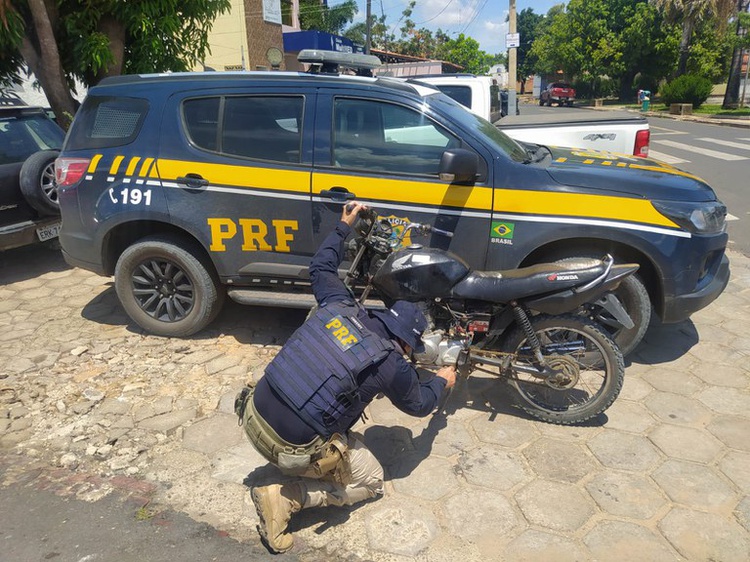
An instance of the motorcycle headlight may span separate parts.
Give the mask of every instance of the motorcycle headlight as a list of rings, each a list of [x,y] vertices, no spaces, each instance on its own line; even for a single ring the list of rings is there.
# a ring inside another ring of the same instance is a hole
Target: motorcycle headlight
[[[726,227],[726,218],[727,210],[725,205],[720,202],[697,202],[653,201],[652,203],[656,210],[673,221],[681,227],[694,234],[714,234],[723,232]]]

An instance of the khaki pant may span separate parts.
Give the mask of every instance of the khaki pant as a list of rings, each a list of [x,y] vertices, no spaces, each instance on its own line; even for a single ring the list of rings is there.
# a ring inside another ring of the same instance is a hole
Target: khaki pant
[[[302,487],[304,507],[333,506],[351,505],[383,494],[384,471],[378,460],[365,445],[361,435],[350,431],[345,435],[337,435],[327,442],[320,437],[305,445],[296,445],[283,440],[254,409],[252,391],[237,398],[236,409],[249,440],[260,454],[280,469],[282,473],[293,478]],[[278,462],[280,456],[290,455],[292,459],[298,458],[304,462],[292,468],[281,467],[287,462]]]

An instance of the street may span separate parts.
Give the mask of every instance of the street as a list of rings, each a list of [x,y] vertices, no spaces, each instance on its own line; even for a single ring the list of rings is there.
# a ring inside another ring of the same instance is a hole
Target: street
[[[651,129],[651,157],[661,160],[700,177],[713,187],[720,199],[728,206],[728,228],[730,236],[730,247],[750,257],[750,200],[748,193],[750,166],[750,130],[731,127],[656,118],[651,118],[649,122]]]
[[[728,213],[729,247],[750,257],[750,198],[748,192],[750,169],[750,128],[741,128],[654,117],[650,117],[651,139],[649,156],[702,178],[714,189],[721,201],[727,205]],[[521,115],[547,113],[569,113],[572,120],[580,119],[582,112],[593,111],[586,108],[539,107],[535,104],[521,104]]]

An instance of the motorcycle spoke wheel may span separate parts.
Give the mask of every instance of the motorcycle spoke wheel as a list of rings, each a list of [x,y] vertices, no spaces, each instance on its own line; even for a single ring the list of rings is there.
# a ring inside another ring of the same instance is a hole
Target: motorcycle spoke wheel
[[[609,337],[594,322],[575,316],[538,316],[531,321],[541,345],[544,359],[555,374],[545,379],[511,369],[510,382],[517,392],[519,406],[525,411],[538,419],[559,424],[581,423],[600,414],[611,405],[619,393],[624,379],[624,367],[622,355]],[[503,350],[517,355],[512,365],[533,366],[533,353],[521,329],[516,329],[506,340]]]

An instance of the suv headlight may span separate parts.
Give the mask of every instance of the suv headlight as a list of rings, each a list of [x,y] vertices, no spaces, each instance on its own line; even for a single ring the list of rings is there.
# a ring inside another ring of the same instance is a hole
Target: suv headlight
[[[720,202],[696,202],[652,201],[653,206],[662,214],[672,220],[681,227],[694,234],[714,234],[724,232],[726,225],[726,218],[727,210],[725,205]]]

